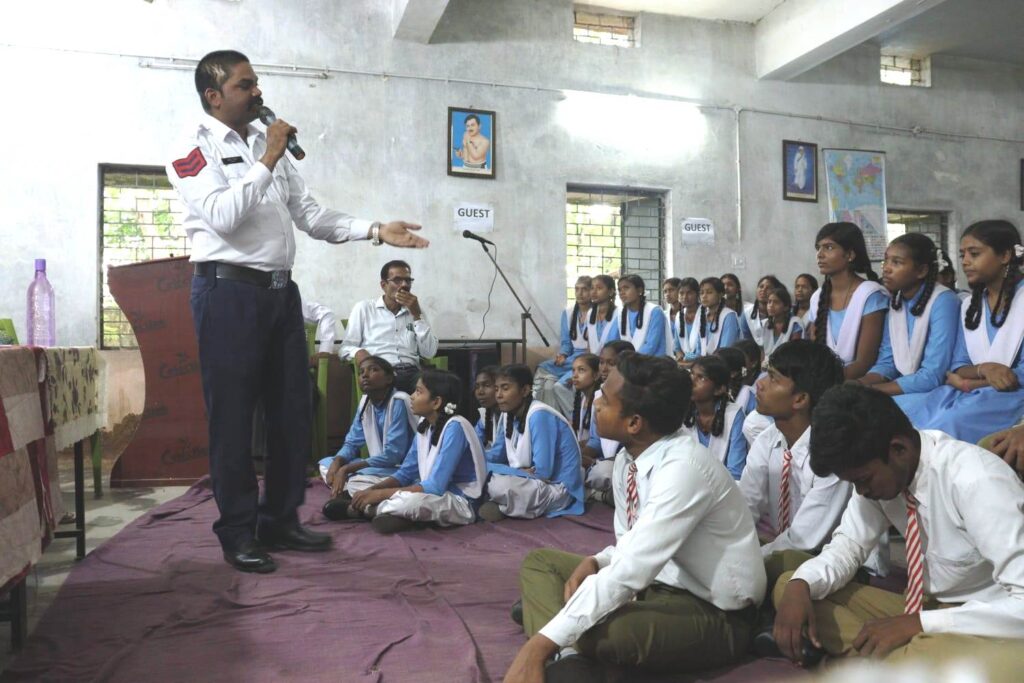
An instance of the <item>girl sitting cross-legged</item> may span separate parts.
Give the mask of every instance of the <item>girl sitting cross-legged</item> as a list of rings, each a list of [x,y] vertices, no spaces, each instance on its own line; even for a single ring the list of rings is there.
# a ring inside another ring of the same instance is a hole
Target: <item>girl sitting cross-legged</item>
[[[435,523],[441,526],[467,525],[475,521],[477,507],[483,493],[486,476],[486,466],[481,445],[469,421],[456,413],[461,399],[461,381],[453,373],[426,369],[420,376],[411,400],[413,412],[421,418],[414,441],[401,467],[394,475],[354,495],[349,511],[372,518],[374,529],[384,534],[412,529],[419,523]]]
[[[739,480],[746,462],[747,444],[742,431],[744,414],[740,406],[729,400],[730,371],[724,360],[716,356],[706,356],[696,360],[690,370],[693,383],[693,388],[691,404],[684,417],[684,424],[701,444],[709,448],[714,458],[725,465],[734,479]]]
[[[622,304],[619,314],[619,339],[631,342],[638,352],[650,355],[667,355],[669,351],[666,347],[666,318],[662,309],[646,300],[644,280],[638,275],[632,274],[619,278],[618,285],[619,298]]]
[[[716,277],[708,277],[701,281],[699,291],[701,306],[698,316],[698,340],[697,356],[711,355],[719,346],[729,346],[740,337],[740,332],[737,314],[732,309],[725,306],[723,297],[725,290],[722,280]]]
[[[500,443],[503,439],[503,433],[504,425],[501,411],[497,408],[496,395],[496,384],[499,367],[492,365],[480,369],[477,375],[474,387],[474,395],[479,406],[480,417],[476,424],[476,432],[484,449],[485,459],[490,462],[501,462],[503,457]]]

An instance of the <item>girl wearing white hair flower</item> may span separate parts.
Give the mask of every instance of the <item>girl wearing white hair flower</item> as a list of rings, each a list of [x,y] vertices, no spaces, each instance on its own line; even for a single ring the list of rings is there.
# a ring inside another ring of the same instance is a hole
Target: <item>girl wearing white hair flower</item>
[[[402,465],[395,474],[370,488],[356,494],[352,500],[352,507],[361,514],[372,518],[373,527],[382,534],[413,529],[419,524],[432,523],[442,526],[464,525],[474,522],[486,477],[486,466],[482,446],[471,423],[457,412],[461,398],[461,381],[454,374],[442,371],[426,370],[421,374],[411,399],[412,412],[421,418],[417,434]]]

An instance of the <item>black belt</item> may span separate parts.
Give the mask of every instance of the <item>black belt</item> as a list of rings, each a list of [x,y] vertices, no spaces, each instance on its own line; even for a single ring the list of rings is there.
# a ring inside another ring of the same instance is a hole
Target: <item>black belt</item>
[[[225,279],[238,281],[269,289],[281,289],[287,286],[291,279],[291,270],[271,271],[264,271],[252,268],[234,265],[222,262],[211,261],[194,263],[194,275],[202,277],[215,277],[219,279]]]

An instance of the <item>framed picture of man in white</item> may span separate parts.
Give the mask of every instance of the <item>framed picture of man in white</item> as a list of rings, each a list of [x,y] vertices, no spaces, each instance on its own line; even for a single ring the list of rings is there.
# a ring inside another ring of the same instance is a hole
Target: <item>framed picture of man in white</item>
[[[467,176],[491,179],[495,178],[496,145],[496,112],[489,111],[448,107],[448,175],[457,176]]]
[[[812,143],[797,141],[783,140],[783,200],[817,202],[818,198],[817,173],[817,145]]]

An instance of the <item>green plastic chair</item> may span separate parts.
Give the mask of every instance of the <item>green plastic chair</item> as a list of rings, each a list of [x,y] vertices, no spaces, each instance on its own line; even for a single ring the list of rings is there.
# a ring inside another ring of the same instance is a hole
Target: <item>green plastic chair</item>
[[[317,404],[314,410],[311,456],[315,463],[326,456],[327,444],[327,408],[328,358],[320,358],[315,369],[310,370],[315,382],[318,399]],[[315,324],[307,323],[305,326],[308,356],[313,357],[316,352],[316,336],[317,328]]]

